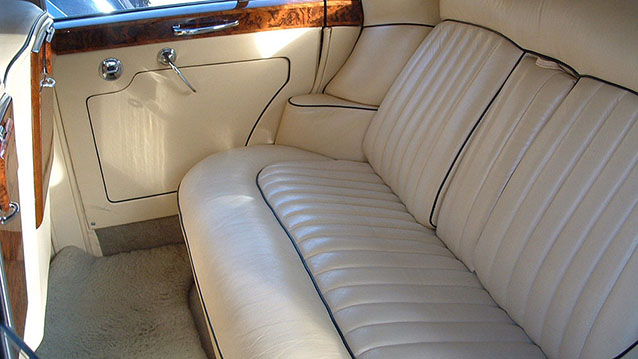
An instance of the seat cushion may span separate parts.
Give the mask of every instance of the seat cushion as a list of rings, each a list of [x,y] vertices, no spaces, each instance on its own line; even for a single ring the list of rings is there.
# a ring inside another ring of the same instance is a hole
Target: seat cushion
[[[283,146],[256,146],[233,150],[210,156],[191,169],[181,183],[179,191],[179,206],[183,229],[191,258],[196,281],[215,341],[221,351],[219,358],[305,358],[311,355],[323,358],[343,358],[349,355],[290,240],[264,201],[256,183],[257,173],[271,162],[285,160],[325,160],[322,156]]]
[[[259,175],[258,184],[266,200],[294,242],[350,349],[356,358],[542,358],[542,352],[491,298],[476,278],[443,244],[432,231],[417,223],[397,197],[367,163],[344,161],[292,161],[268,165]]]

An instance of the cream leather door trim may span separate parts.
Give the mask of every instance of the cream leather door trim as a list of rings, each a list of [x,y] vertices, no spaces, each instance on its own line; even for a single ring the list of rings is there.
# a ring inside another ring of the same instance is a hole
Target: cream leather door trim
[[[177,214],[175,193],[121,203],[109,203],[105,191],[88,115],[87,100],[92,95],[121,91],[131,83],[135,74],[167,68],[157,63],[156,56],[159,50],[165,47],[173,47],[178,53],[177,65],[184,68],[201,65],[279,58],[287,58],[290,62],[290,78],[287,84],[272,101],[261,117],[259,124],[253,133],[252,142],[272,143],[287,99],[299,93],[309,93],[313,85],[318,59],[321,28],[304,28],[179,41],[57,56],[53,76],[58,80],[57,91],[62,121],[89,228],[94,229]],[[115,81],[105,81],[98,75],[98,64],[107,57],[116,57],[124,64],[123,75]],[[122,114],[111,112],[111,123],[127,124]],[[227,99],[226,103],[247,103],[251,99],[242,96]],[[143,154],[144,141],[139,141],[136,148],[132,142],[128,150]],[[113,136],[125,136],[124,128],[113,126],[109,132]],[[174,178],[155,179],[159,187],[168,185]],[[196,113],[180,113],[184,123],[195,117]],[[251,79],[250,86],[260,87],[259,80]],[[221,110],[212,107],[206,113],[213,114]],[[174,86],[183,86],[179,79],[174,79]],[[220,83],[208,83],[199,85],[214,87]],[[236,85],[232,83],[226,83],[221,87],[228,88]],[[239,145],[244,145],[248,134],[243,134],[243,142]],[[122,190],[120,199],[127,193]],[[158,153],[149,152],[152,157]],[[152,137],[148,138],[152,141],[157,141]]]
[[[352,52],[355,45],[361,32],[361,28],[351,26],[347,27],[342,27],[325,28],[323,31],[323,41],[321,54],[321,58],[317,72],[317,76],[311,93],[318,93],[322,92],[330,81],[344,64]]]
[[[278,91],[287,83],[289,75],[289,61],[283,57],[270,59],[182,68],[184,74],[199,91],[193,94],[170,69],[136,74],[130,85],[122,91],[92,96],[87,101],[89,115],[108,201],[116,203],[175,192],[179,183],[188,170],[207,155],[243,145],[263,110]]]
[[[372,106],[366,106],[339,99],[328,95],[318,94],[293,97],[289,100],[283,115],[276,142],[278,144],[295,147],[324,155],[336,159],[343,159],[357,161],[365,161],[362,144],[365,133],[371,120],[376,112],[377,108]]]

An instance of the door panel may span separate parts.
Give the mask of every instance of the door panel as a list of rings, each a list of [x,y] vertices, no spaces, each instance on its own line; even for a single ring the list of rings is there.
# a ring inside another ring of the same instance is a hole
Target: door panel
[[[246,145],[273,143],[285,103],[290,96],[311,93],[319,62],[323,26],[361,25],[363,21],[360,0],[262,0],[258,1],[209,3],[182,7],[59,22],[53,44],[56,59],[53,74],[57,81],[56,90],[64,138],[72,161],[72,169],[89,230],[173,215],[177,213],[175,192],[180,180],[193,165],[212,153]],[[157,61],[157,53],[168,46],[177,52],[176,64],[198,92],[192,94],[174,72]],[[239,25],[222,31],[192,36],[175,36],[172,26],[199,27],[228,22],[238,19]],[[124,67],[120,78],[106,82],[98,72],[101,61],[111,57],[119,59]]]
[[[20,213],[18,209],[20,201],[17,175],[18,169],[17,153],[15,144],[14,127],[14,120],[12,102],[9,96],[0,94],[0,125],[4,134],[5,140],[0,140],[0,216],[7,217],[15,211],[14,215],[4,223],[0,223],[0,242],[9,298],[11,302],[11,317],[15,332],[21,337],[24,335],[24,329],[27,307],[26,282]]]
[[[118,92],[91,96],[87,104],[107,196],[110,202],[119,202],[174,192],[185,173],[200,160],[209,154],[244,145],[261,113],[278,91],[286,84],[289,74],[289,61],[283,57],[260,60],[208,65],[183,68],[183,73],[198,92],[193,94],[171,69],[137,73],[129,86]]]
[[[40,226],[36,230],[36,170],[34,160],[34,147],[43,142],[34,143],[34,115],[32,103],[33,91],[39,93],[39,81],[32,81],[33,67],[38,68],[33,53],[38,53],[47,39],[47,31],[53,21],[44,12],[31,2],[19,1],[4,2],[0,15],[0,43],[3,49],[0,56],[0,73],[4,73],[3,82],[4,88],[0,87],[0,92],[6,92],[13,100],[15,151],[8,151],[7,168],[12,175],[6,175],[11,189],[11,183],[18,183],[20,199],[20,217],[0,228],[9,239],[2,249],[6,252],[7,270],[24,269],[23,280],[13,281],[9,279],[9,287],[16,286],[18,294],[13,294],[12,305],[22,308],[21,313],[26,309],[26,320],[23,313],[15,316],[24,320],[24,341],[31,346],[37,347],[42,337],[43,331],[51,245],[51,240],[49,213],[49,204],[43,203],[46,196],[45,190],[42,186],[42,200],[43,209]],[[24,280],[26,280],[27,301],[24,297]],[[10,201],[16,200],[10,189]],[[38,84],[32,89],[32,83]],[[42,179],[41,186],[46,185]],[[46,159],[42,167],[46,167]]]
[[[175,185],[193,163],[216,151],[245,145],[251,130],[246,131],[246,123],[257,124],[252,136],[260,139],[259,143],[272,143],[287,99],[301,93],[309,93],[313,84],[319,56],[321,28],[302,28],[188,40],[62,55],[56,57],[53,76],[57,81],[56,90],[62,123],[89,228],[93,229],[173,215],[177,213],[175,193],[116,203],[112,201],[175,190]],[[108,156],[111,168],[105,171],[114,175],[123,168],[130,168],[131,162],[118,165],[112,162],[123,157],[124,153],[105,143],[110,140],[126,139],[126,152],[137,156],[138,169],[144,170],[146,165],[143,161],[149,160],[149,171],[142,176],[149,176],[156,171],[167,175],[169,169],[150,168],[150,164],[159,161],[152,156],[174,156],[158,146],[180,136],[181,131],[192,132],[189,126],[203,126],[206,121],[217,123],[232,140],[213,140],[206,144],[202,137],[193,142],[182,139],[190,152],[182,165],[173,160],[170,176],[153,179],[153,188],[140,188],[118,192],[108,201],[99,161],[102,156]],[[170,127],[181,126],[179,131],[172,133],[164,132],[164,138],[154,138],[150,153],[146,146],[148,140],[158,135],[150,132],[135,132],[134,128],[141,130],[142,122],[125,111],[110,111],[103,109],[98,121],[101,126],[94,142],[89,116],[89,107],[98,106],[95,95],[120,92],[127,93],[130,86],[137,87],[133,78],[148,72],[162,74],[149,96],[155,96],[155,101],[142,104],[147,108],[137,110],[136,116],[143,113],[174,119]],[[153,103],[160,102],[158,95],[171,93],[193,100],[187,106],[200,109],[199,119],[185,116],[174,108],[165,107],[166,113],[154,112]],[[157,62],[157,53],[167,46],[177,51],[176,65],[183,69],[188,80],[196,84],[197,93],[186,95],[187,88],[176,74]],[[114,81],[105,81],[98,73],[99,64],[108,57],[116,57],[123,63],[122,77]],[[243,72],[254,66],[264,66],[272,62],[279,69],[284,61],[289,72],[289,79],[282,88],[281,69],[272,73],[270,69],[249,79]],[[217,114],[229,113],[228,108],[241,108],[247,106],[252,114],[240,121],[235,116],[223,117]],[[269,91],[258,96],[239,93],[238,84],[242,88],[255,87]],[[223,67],[229,71],[214,71],[218,67],[207,64],[245,63]],[[204,94],[219,95],[226,92],[236,94],[221,100]],[[208,81],[200,81],[199,76],[190,72],[196,70],[205,73]],[[115,153],[109,154],[103,151],[104,146],[109,146]],[[227,80],[235,77],[243,83]]]

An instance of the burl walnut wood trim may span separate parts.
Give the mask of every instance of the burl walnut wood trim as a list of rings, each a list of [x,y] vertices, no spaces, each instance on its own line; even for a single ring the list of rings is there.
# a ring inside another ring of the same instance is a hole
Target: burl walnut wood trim
[[[49,178],[51,166],[52,152],[53,126],[53,115],[52,88],[43,87],[42,83],[51,71],[52,66],[51,62],[52,56],[51,44],[47,42],[41,48],[39,53],[31,52],[31,90],[32,112],[32,133],[34,185],[36,220],[36,228],[39,228],[43,220],[49,183]]]
[[[323,0],[278,0],[265,2],[250,1],[235,9],[191,15],[183,15],[168,17],[72,28],[57,31],[53,41],[53,50],[58,54],[74,53],[170,41],[275,30],[296,28],[349,25],[358,26],[363,25],[363,17],[360,0],[329,0],[325,8]],[[227,22],[239,19],[239,26],[217,32],[193,36],[178,37],[173,35],[172,26],[177,25],[199,27]]]
[[[13,108],[11,100],[8,106],[0,121],[0,123],[4,129],[5,133],[8,133],[7,139],[2,143],[0,145],[0,210],[6,213],[10,211],[10,202],[8,178],[7,169],[7,161],[8,157],[9,143],[12,139],[13,133]]]
[[[23,337],[27,306],[26,281],[25,273],[22,235],[20,231],[8,231],[9,227],[20,228],[18,216],[12,222],[0,226],[0,239],[4,268],[11,305],[14,328],[19,336]],[[9,132],[0,159],[0,194],[2,198],[0,206],[5,215],[10,210],[9,205],[10,201],[19,202],[17,186],[17,163],[10,164],[8,160],[17,161],[13,124],[13,108],[11,102],[0,120],[0,124]]]
[[[44,175],[42,150],[42,111],[41,82],[44,78],[44,74],[46,71],[46,46],[43,46],[39,53],[31,53],[31,92],[32,114],[32,136],[33,158],[34,183],[35,199],[36,221],[36,229],[40,226],[43,220],[45,200],[45,194],[43,190],[43,181]]]
[[[4,158],[0,158],[0,210],[7,213],[10,209],[10,200],[9,196],[8,183],[6,175],[6,163]]]
[[[19,337],[23,337],[28,304],[27,300],[26,283],[22,237],[22,232],[17,232],[4,230],[0,230],[0,240],[4,264],[4,267],[11,306],[14,328]],[[17,176],[17,173],[12,174]]]
[[[362,5],[360,0],[327,0],[326,5],[326,26],[330,27],[339,26],[363,26],[363,12]]]

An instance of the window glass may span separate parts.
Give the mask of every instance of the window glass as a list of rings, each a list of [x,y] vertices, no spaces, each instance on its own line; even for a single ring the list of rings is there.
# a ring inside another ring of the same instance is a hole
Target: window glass
[[[78,18],[91,16],[95,16],[134,11],[143,9],[163,7],[168,7],[185,4],[196,3],[218,2],[223,0],[209,0],[205,1],[199,0],[46,0],[46,6],[48,11],[54,19],[59,19]]]

